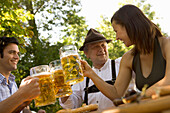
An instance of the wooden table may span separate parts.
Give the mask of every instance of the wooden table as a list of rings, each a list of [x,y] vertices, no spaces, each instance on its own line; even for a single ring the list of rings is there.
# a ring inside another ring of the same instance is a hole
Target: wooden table
[[[164,96],[157,99],[150,99],[142,100],[138,103],[134,103],[124,104],[117,107],[113,107],[102,110],[99,110],[91,112],[89,113],[170,113],[170,95],[166,96]]]

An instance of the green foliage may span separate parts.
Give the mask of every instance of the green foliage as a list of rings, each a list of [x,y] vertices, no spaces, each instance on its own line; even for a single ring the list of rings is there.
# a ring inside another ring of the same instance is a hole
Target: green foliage
[[[25,48],[26,52],[21,55],[21,59],[18,66],[18,70],[16,72],[19,74],[15,74],[17,79],[16,79],[18,84],[20,83],[21,79],[27,77],[25,76],[29,76],[29,69],[34,66],[42,65],[46,64],[48,65],[50,61],[55,60],[60,58],[59,55],[59,48],[65,45],[71,44],[70,38],[69,40],[64,39],[63,42],[56,42],[55,41],[53,45],[50,44],[49,39],[51,38],[49,34],[47,37],[40,37],[39,29],[43,29],[43,31],[48,31],[53,30],[51,26],[61,26],[62,24],[63,30],[69,26],[73,26],[73,29],[76,28],[85,22],[83,17],[79,17],[77,14],[80,10],[76,7],[80,4],[78,1],[72,0],[66,0],[68,1],[62,0],[32,0],[24,1],[20,0],[19,4],[23,6],[21,7],[27,11],[30,11],[32,15],[40,14],[42,17],[40,21],[40,18],[35,19],[36,15],[32,20],[29,20],[28,25],[31,29],[32,30],[34,35],[28,40],[24,43],[26,44]],[[38,108],[35,108],[34,104],[32,101],[30,108],[35,111],[37,111],[40,109],[44,109],[48,113],[55,112],[62,108],[61,107],[57,101],[55,105],[50,105]],[[65,34],[69,34],[69,31],[66,31]],[[43,18],[46,21],[42,21]],[[40,23],[41,27],[38,27]],[[78,36],[81,36],[78,34],[77,32]],[[51,15],[50,17],[48,16]]]
[[[61,27],[61,25],[63,30],[69,26],[71,25],[74,29],[75,28],[82,25],[81,24],[85,22],[83,17],[80,17],[76,14],[81,10],[79,9],[80,3],[80,2],[76,0],[66,0],[68,1],[62,0],[19,0],[15,1],[11,0],[6,1],[2,0],[0,2],[0,32],[1,36],[11,36],[18,37],[18,38],[23,46],[18,46],[22,49],[19,50],[22,51],[21,58],[20,56],[21,59],[18,65],[18,69],[12,73],[16,76],[16,81],[18,85],[20,84],[21,80],[27,76],[29,76],[29,69],[34,66],[45,64],[47,64],[51,61],[57,59],[59,59],[59,48],[65,45],[70,44],[70,40],[66,40],[64,39],[63,43],[59,42],[54,42],[54,45],[51,45],[49,41],[51,34],[46,37],[41,37],[40,39],[40,35],[39,30],[48,31],[53,30],[52,26]],[[61,107],[57,101],[55,105],[51,105],[42,107],[48,113],[55,112],[60,109],[61,109]],[[34,103],[32,101],[31,105],[31,109],[37,111],[41,108],[36,108],[34,107]],[[37,14],[41,15],[41,18],[35,18]],[[77,37],[81,36],[77,32]],[[69,32],[65,33],[69,35]]]
[[[18,6],[17,2],[10,0],[1,0],[0,3],[0,36],[13,36],[18,38],[21,45],[24,46],[25,39],[23,38],[25,37],[29,37],[33,35],[33,32],[28,28],[26,24],[27,24],[29,19],[30,20],[34,17],[28,10],[27,12],[22,9]]]
[[[56,102],[57,103],[45,106],[37,107],[33,107],[35,106],[34,101],[34,100],[31,102],[30,107],[31,107],[33,111],[38,111],[40,109],[46,110],[46,113],[56,113],[56,111],[61,110],[59,109],[63,109],[62,108],[59,103],[59,99],[57,97]]]
[[[67,19],[67,21],[65,23],[70,23],[70,25],[68,25],[66,24],[67,27],[64,30],[61,31],[64,32],[66,34],[62,37],[63,43],[65,43],[66,45],[69,45],[69,44],[74,44],[77,48],[80,56],[80,55],[81,59],[88,61],[89,64],[91,64],[91,61],[89,61],[85,56],[84,53],[79,51],[79,48],[83,45],[83,42],[84,42],[85,38],[88,31],[87,27],[89,26],[85,24],[85,20],[84,20],[84,17],[78,17],[78,15],[77,14],[74,14],[70,16],[71,19]],[[76,20],[75,23],[72,23],[72,22],[67,22],[67,21],[73,21],[73,20]],[[70,20],[73,19],[73,20]]]
[[[50,61],[54,60],[59,59],[59,50],[61,46],[72,44],[76,45],[78,49],[82,46],[88,31],[88,26],[85,21],[84,17],[77,15],[81,10],[81,5],[79,0],[10,0],[4,1],[6,0],[0,0],[0,36],[13,36],[18,38],[21,44],[19,47],[22,53],[20,57],[21,59],[18,65],[18,69],[12,73],[16,76],[17,85],[19,85],[22,79],[29,75],[29,69],[34,66],[45,64],[49,64]],[[106,17],[101,16],[102,20],[100,23],[100,27],[96,28],[99,31],[108,39],[114,40],[109,44],[109,55],[111,59],[115,59],[122,56],[126,52],[133,47],[128,48],[120,41],[116,41],[116,35],[110,23],[110,19]],[[62,108],[57,101],[54,105],[50,105],[42,107],[35,107],[33,101],[30,106],[31,110],[37,111],[40,109],[44,109],[48,113],[54,113]],[[144,2],[147,0],[140,0],[137,4],[151,20],[155,19],[155,12],[150,10],[151,5]],[[43,34],[40,31],[56,32],[58,36],[54,37],[60,41],[53,42],[53,45],[49,41],[52,35],[49,33],[45,36],[40,36]],[[86,58],[83,52],[78,52],[83,60],[87,60],[90,65],[92,65],[90,60]],[[134,3],[137,0],[128,0],[128,2]],[[120,4],[122,5],[126,3]]]

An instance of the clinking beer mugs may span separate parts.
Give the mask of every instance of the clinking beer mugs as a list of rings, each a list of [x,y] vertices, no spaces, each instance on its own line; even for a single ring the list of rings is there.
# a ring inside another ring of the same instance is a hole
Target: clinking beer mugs
[[[49,64],[50,70],[52,74],[55,87],[54,86],[56,97],[57,98],[71,95],[72,93],[71,85],[66,84],[65,81],[65,74],[64,76],[60,60],[53,60],[55,61],[51,61]]]
[[[50,70],[48,65],[39,65],[41,66],[32,67],[30,70],[30,75],[34,77],[38,77],[39,79],[39,84],[41,93],[40,96],[38,96],[35,100],[34,98],[35,104],[35,106],[38,107],[47,105],[52,104],[54,104],[56,101],[54,89],[54,84],[53,84],[51,75]]]
[[[83,73],[81,67],[80,58],[78,54],[76,46],[72,45],[67,45],[60,48],[60,57],[63,70],[64,73],[66,77],[66,83],[70,85],[72,85],[83,81],[84,79]]]

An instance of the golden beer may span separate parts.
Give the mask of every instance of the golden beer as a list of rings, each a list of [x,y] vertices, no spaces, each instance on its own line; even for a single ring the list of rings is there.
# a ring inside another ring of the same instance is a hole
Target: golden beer
[[[70,85],[66,85],[65,82],[65,78],[64,80],[65,75],[63,74],[63,70],[61,69],[57,69],[59,70],[56,70],[53,72],[52,73],[54,81],[54,85],[55,85],[54,89],[55,89],[56,98],[67,96],[71,95],[72,94],[72,90]]]
[[[56,101],[55,95],[53,81],[52,83],[51,73],[45,72],[47,73],[41,73],[33,76],[40,78],[39,79],[39,85],[41,93],[34,101],[35,101],[35,106],[40,107],[38,106],[43,106],[51,104],[54,104]]]
[[[63,71],[62,69],[58,69],[60,70],[55,70],[53,74],[52,73],[54,80],[54,82],[56,87],[60,87],[64,85],[65,83]]]
[[[56,101],[54,89],[54,85],[53,83],[51,74],[50,69],[48,65],[39,65],[41,66],[32,67],[30,70],[30,74],[31,76],[39,78],[39,82],[40,92],[41,92],[39,96],[38,97],[34,99],[35,103],[35,105],[36,107],[43,106],[51,104],[55,104]]]
[[[56,99],[57,98],[68,96],[72,94],[72,90],[70,85],[63,85],[58,91],[56,95]]]
[[[55,87],[54,86],[56,98],[67,96],[71,95],[72,93],[72,91],[71,86],[66,84],[65,81],[65,74],[64,76],[63,72],[60,59],[52,61],[49,63],[50,70],[52,73],[54,83]]]
[[[61,58],[61,62],[63,69],[64,75],[66,76],[65,79],[67,83],[68,84],[70,85],[78,83],[84,80],[83,73],[81,67],[79,56],[75,54],[71,55],[68,55]]]

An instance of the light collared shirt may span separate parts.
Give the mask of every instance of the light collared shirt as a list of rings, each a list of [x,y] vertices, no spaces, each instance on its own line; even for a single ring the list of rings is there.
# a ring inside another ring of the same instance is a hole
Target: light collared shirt
[[[0,102],[4,100],[9,97],[17,91],[18,89],[17,85],[15,81],[15,76],[11,74],[10,75],[8,79],[9,83],[8,85],[6,78],[0,73]]]
[[[72,108],[70,109],[81,107],[83,100],[84,102],[84,97],[85,93],[84,89],[86,86],[86,77],[85,77],[83,82],[81,82],[72,86],[73,94],[71,95],[70,96],[65,103],[62,103],[60,98],[59,100],[60,102],[60,105],[64,108]],[[100,110],[101,109],[105,109],[105,108],[114,106],[113,102],[108,98],[105,96],[100,92],[95,92],[97,93],[89,93],[88,96],[88,104],[98,104]],[[110,80],[112,80],[112,74],[111,59],[108,59],[107,61],[101,69],[92,68],[97,75],[105,81]],[[120,62],[121,61],[121,57],[117,59],[115,59],[115,64],[116,76],[118,75]],[[88,87],[89,85],[89,87],[93,85],[94,85],[94,84],[90,78],[89,83]],[[132,85],[131,87],[133,87]]]

